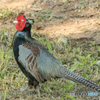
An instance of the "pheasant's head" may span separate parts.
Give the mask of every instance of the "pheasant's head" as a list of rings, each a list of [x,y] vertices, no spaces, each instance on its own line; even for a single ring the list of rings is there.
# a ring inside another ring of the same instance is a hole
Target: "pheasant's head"
[[[16,25],[16,29],[19,31],[27,31],[31,29],[31,25],[35,22],[34,21],[33,19],[25,19],[27,18],[23,15],[21,14],[17,16],[17,21],[14,21],[14,23],[18,23]]]

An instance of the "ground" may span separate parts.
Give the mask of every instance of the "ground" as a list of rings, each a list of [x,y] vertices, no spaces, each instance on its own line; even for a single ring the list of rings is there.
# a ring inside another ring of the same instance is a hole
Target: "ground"
[[[48,38],[52,44],[52,42],[52,40],[56,43],[56,40],[58,43],[63,42],[65,43],[67,41],[72,47],[68,49],[63,49],[66,50],[66,53],[61,51],[63,47],[62,46],[60,47],[56,44],[55,49],[51,50],[47,44],[47,48],[53,52],[51,53],[56,56],[55,52],[60,53],[62,54],[57,54],[57,56],[61,62],[65,64],[67,63],[70,65],[74,65],[74,59],[78,54],[80,55],[86,55],[82,58],[82,62],[86,56],[90,54],[92,55],[96,55],[96,57],[92,56],[97,60],[99,60],[100,58],[96,58],[98,54],[97,53],[100,49],[96,49],[99,48],[100,40],[100,16],[99,18],[100,12],[100,4],[99,0],[95,1],[96,0],[68,0],[58,1],[54,0],[51,4],[50,1],[45,2],[41,0],[40,1],[40,2],[30,0],[13,0],[15,1],[9,0],[0,0],[0,5],[1,5],[0,9],[2,12],[0,16],[0,30],[5,29],[8,36],[12,36],[16,30],[15,28],[15,24],[12,22],[17,19],[16,18],[19,13],[24,13],[25,16],[29,18],[34,19],[34,24],[32,27],[32,32],[34,32],[33,36],[38,37],[40,41],[44,42],[44,46],[45,44],[45,39],[42,41],[40,38],[42,36]],[[69,84],[69,83],[64,80],[60,80],[56,81],[52,80],[55,82],[51,83],[53,82],[44,83],[46,84],[40,87],[45,89],[41,90],[42,94],[43,94],[41,99],[38,99],[37,95],[35,94],[32,98],[32,92],[26,93],[28,92],[23,93],[19,93],[18,89],[20,88],[20,85],[14,89],[10,90],[10,91],[14,91],[13,96],[9,96],[6,100],[8,100],[12,98],[18,100],[24,98],[26,100],[32,100],[33,97],[37,100],[50,100],[51,98],[54,100],[67,100],[66,92],[64,92],[68,89],[66,89],[62,92],[61,93],[62,89],[59,90],[61,91],[54,90],[59,88],[59,84],[63,88],[66,87],[64,83]],[[97,99],[94,97],[91,99],[91,97],[77,97],[76,96],[76,100],[99,100],[100,99],[99,95]],[[87,91],[82,86],[81,89],[76,88],[76,91]],[[90,79],[93,79],[92,76],[94,77],[97,71],[96,67],[92,75]],[[66,54],[68,58],[65,57],[66,61],[58,57],[64,56]],[[76,72],[78,72],[78,70],[81,75],[82,73],[81,71],[80,73],[81,68],[77,68]],[[56,84],[56,82],[59,82],[58,86],[53,88]],[[99,81],[100,78],[96,78],[95,81]],[[14,63],[10,66],[16,65],[16,63],[12,62]],[[88,49],[85,54],[85,49],[87,49],[88,47]],[[1,91],[4,90],[0,86]],[[51,45],[54,49],[54,44]],[[69,99],[74,100],[75,98],[71,98]],[[2,9],[6,9],[4,15],[4,10]],[[95,45],[99,45],[96,48]],[[93,53],[89,52],[93,50]],[[24,96],[28,94],[28,97]],[[79,45],[77,50],[77,45]],[[75,54],[76,52],[75,57],[74,56],[74,52]],[[22,80],[22,84],[23,82],[25,80]],[[45,88],[47,86],[48,84],[48,88]],[[5,8],[9,8],[9,10],[7,9]],[[69,92],[72,90],[68,90]],[[54,95],[53,91],[55,91]],[[46,97],[46,93],[48,94]],[[18,95],[20,96],[16,96],[16,94]],[[67,42],[66,45],[68,45]],[[83,50],[83,52],[80,51]],[[67,53],[68,51],[69,55]],[[89,64],[89,62],[86,63]],[[73,51],[72,53],[70,52]]]
[[[100,31],[100,22],[99,18],[100,20],[99,14],[100,16],[100,9],[99,11],[100,6],[98,1],[93,3],[93,0],[90,0],[88,3],[90,4],[86,4],[86,2],[83,4],[82,5],[80,1],[79,3],[77,2],[81,0],[79,0],[76,2],[72,0],[69,0],[69,4],[68,2],[62,3],[63,2],[55,3],[51,6],[47,3],[41,4],[37,4],[31,3],[27,0],[23,1],[25,2],[18,0],[20,1],[15,1],[11,2],[11,0],[7,0],[10,2],[4,3],[6,2],[1,3],[1,4],[6,6],[10,8],[15,8],[13,9],[19,8],[19,12],[24,12],[25,14],[25,15],[29,16],[30,13],[31,18],[34,18],[35,22],[36,22],[34,26],[40,33],[44,33],[50,35],[48,36],[53,37],[61,35],[65,35],[65,36],[77,39],[78,38],[92,38],[96,41],[100,42]],[[0,28],[2,29],[4,26],[8,29],[10,29],[15,26],[10,24],[12,23],[8,23],[11,22],[16,19],[14,15],[13,20],[12,19],[10,15],[10,21],[9,19],[1,21],[0,22],[2,25]],[[36,21],[37,16],[35,19],[34,13],[38,12],[38,17],[40,16],[42,19],[43,14],[48,13],[48,15],[43,15],[46,17],[51,17],[48,19],[46,19],[46,22],[42,20],[41,21]],[[75,9],[75,4],[77,4],[77,6]],[[6,24],[2,24],[4,23],[6,23]],[[14,10],[13,11],[14,13]]]

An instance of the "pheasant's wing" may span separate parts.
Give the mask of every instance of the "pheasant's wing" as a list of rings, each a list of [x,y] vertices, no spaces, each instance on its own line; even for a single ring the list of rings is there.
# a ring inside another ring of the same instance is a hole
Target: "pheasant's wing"
[[[26,70],[33,76],[35,77],[35,78],[38,82],[42,82],[44,79],[40,73],[39,72],[37,66],[36,58],[39,56],[40,56],[40,52],[38,48],[34,46],[35,47],[32,46],[28,43],[22,43],[22,45],[19,45],[19,55],[18,60],[22,65],[25,69]]]
[[[28,38],[25,40],[29,41],[29,44],[30,42],[33,47],[36,46],[38,46],[38,48],[40,52],[40,57],[39,55],[36,59],[38,69],[41,74],[44,78],[48,80],[48,79],[58,77],[62,77],[62,73],[61,72],[62,70],[66,70],[65,66],[64,68],[65,65],[62,65],[49,51],[43,46],[45,45],[43,45],[38,41],[32,38]]]
[[[18,59],[20,63],[24,66],[26,70],[32,74],[37,80],[39,82],[41,82],[45,80],[46,78],[46,80],[57,77],[60,77],[60,69],[62,66],[62,64],[51,54],[45,49],[41,43],[37,42],[34,42],[37,40],[32,40],[31,42],[27,41],[27,43],[23,43],[23,44],[19,46],[19,55]]]

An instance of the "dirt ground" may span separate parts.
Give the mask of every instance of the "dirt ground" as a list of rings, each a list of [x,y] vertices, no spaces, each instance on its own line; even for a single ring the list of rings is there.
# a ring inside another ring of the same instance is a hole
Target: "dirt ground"
[[[58,2],[53,2],[51,6],[49,1],[47,2],[41,1],[41,4],[39,1],[38,3],[32,0],[13,0],[15,1],[9,0],[4,0],[6,1],[1,0],[0,5],[7,7],[12,9],[13,13],[15,10],[13,9],[19,9],[19,12],[24,12],[25,15],[29,17],[30,12],[32,16],[30,17],[33,18],[35,21],[36,19],[35,15],[34,17],[34,12],[38,12],[42,13],[46,11],[47,10],[51,11],[54,15],[62,17],[60,18],[52,18],[52,20],[45,22],[44,21],[38,22],[36,21],[32,29],[34,30],[35,29],[39,32],[44,34],[48,34],[48,36],[53,37],[61,35],[64,35],[68,37],[76,39],[79,38],[91,38],[98,42],[100,42],[100,16],[99,18],[100,12],[100,8],[99,1],[91,0],[89,0],[87,7],[86,5],[82,10],[82,6],[81,2],[78,2],[81,0],[69,0],[69,2],[64,2],[66,3],[61,2],[57,3]],[[0,28],[1,30],[4,26],[5,27],[8,29],[10,29],[15,26],[12,22],[16,19],[16,16],[12,17],[9,18],[11,19],[1,20],[0,21],[1,25],[2,24]],[[79,7],[75,7],[75,4],[78,4]]]

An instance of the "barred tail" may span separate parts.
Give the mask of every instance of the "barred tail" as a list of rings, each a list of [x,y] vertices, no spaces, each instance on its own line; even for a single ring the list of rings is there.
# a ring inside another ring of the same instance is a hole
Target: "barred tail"
[[[85,78],[81,76],[67,70],[65,70],[61,73],[63,73],[63,77],[71,80],[75,82],[76,82],[86,85],[86,86],[98,91],[99,93],[100,91],[100,86],[92,81]]]

